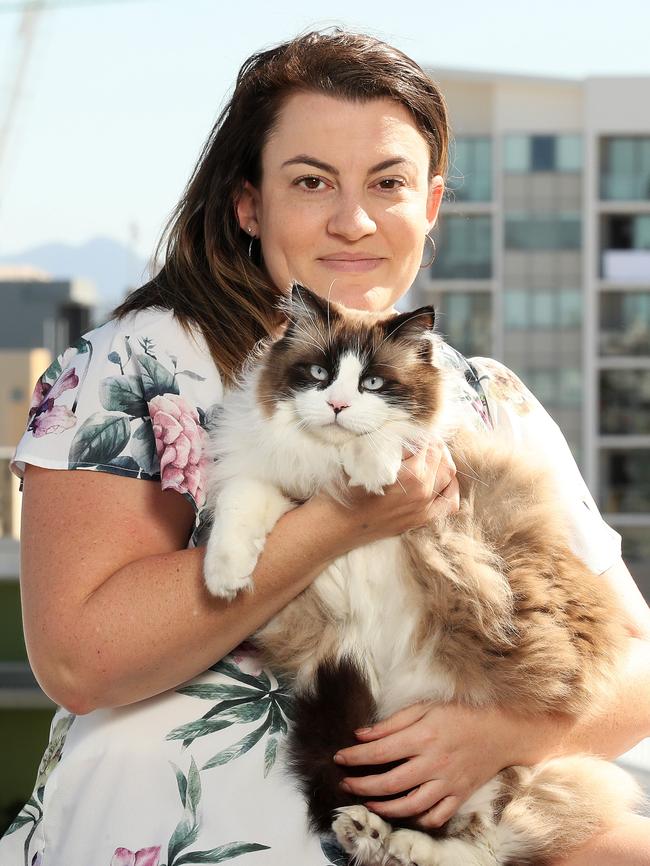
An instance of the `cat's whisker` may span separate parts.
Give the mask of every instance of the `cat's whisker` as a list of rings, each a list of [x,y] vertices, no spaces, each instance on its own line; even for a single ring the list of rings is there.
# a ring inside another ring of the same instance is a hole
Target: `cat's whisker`
[[[487,487],[491,486],[486,482],[474,475],[460,471],[460,470],[456,469],[456,474],[462,475],[471,479]]]

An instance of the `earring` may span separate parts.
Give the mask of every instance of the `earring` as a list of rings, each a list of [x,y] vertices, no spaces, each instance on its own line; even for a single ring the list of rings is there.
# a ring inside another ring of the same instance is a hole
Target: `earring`
[[[421,265],[419,269],[424,269],[430,267],[433,263],[436,257],[436,250],[435,243],[433,239],[429,234],[425,234],[425,244],[428,239],[431,242],[433,253],[432,257],[429,262]]]
[[[252,261],[252,254],[253,242],[256,238],[255,239],[255,235],[253,235],[250,240],[248,251],[248,256]],[[252,234],[254,230],[252,226],[248,226],[247,231],[251,234]]]

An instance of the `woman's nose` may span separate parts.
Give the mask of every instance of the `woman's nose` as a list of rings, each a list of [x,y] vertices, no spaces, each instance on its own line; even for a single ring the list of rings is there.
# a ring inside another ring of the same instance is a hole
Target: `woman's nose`
[[[358,199],[348,197],[339,199],[335,208],[328,221],[328,229],[331,234],[342,236],[351,241],[357,240],[376,231],[376,224]]]

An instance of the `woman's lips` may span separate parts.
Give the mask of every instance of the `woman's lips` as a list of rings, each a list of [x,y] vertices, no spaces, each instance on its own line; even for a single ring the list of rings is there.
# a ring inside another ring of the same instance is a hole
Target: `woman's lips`
[[[384,260],[383,258],[340,259],[332,258],[324,258],[317,261],[330,270],[341,272],[365,272],[374,270],[382,264]]]

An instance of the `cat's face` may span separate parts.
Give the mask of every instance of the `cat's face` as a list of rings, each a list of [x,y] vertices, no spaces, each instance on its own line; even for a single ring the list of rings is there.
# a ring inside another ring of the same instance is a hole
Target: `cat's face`
[[[441,376],[433,365],[431,336],[434,320],[434,308],[426,307],[411,313],[389,316],[355,312],[325,301],[297,284],[293,290],[289,324],[283,337],[270,348],[260,380],[258,395],[265,413],[270,416],[281,406],[291,408],[297,425],[318,439],[336,444],[344,442],[355,436],[380,432],[385,425],[396,422],[413,423],[424,428],[430,425],[440,405]]]

